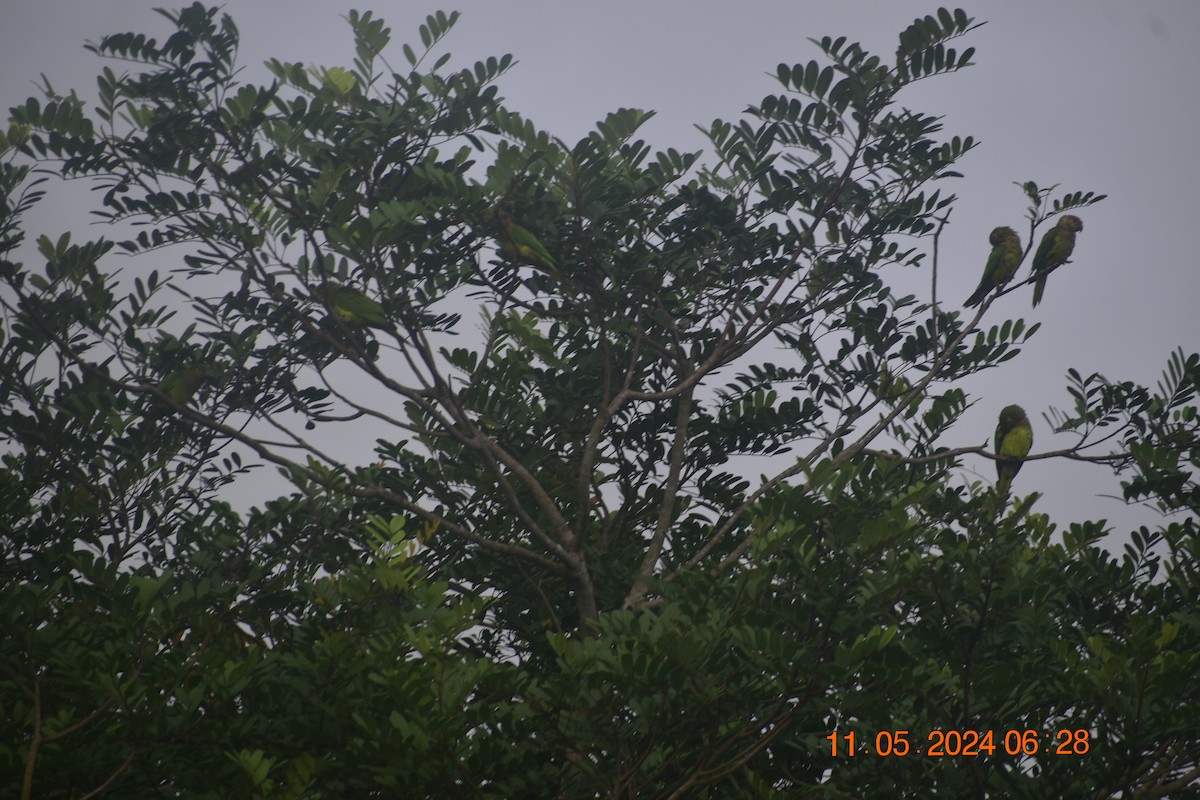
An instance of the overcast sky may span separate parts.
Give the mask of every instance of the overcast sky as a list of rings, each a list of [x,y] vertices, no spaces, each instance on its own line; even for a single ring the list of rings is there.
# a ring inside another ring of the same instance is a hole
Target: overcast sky
[[[923,82],[900,97],[914,110],[945,116],[947,133],[975,136],[982,144],[960,165],[966,177],[953,185],[961,198],[943,242],[941,299],[958,303],[973,290],[986,259],[988,231],[1004,223],[1026,232],[1024,197],[1013,180],[1104,193],[1110,198],[1080,214],[1085,224],[1071,264],[1053,277],[1041,306],[1031,313],[1028,292],[1016,292],[992,306],[990,320],[1011,316],[1044,322],[1030,350],[965,387],[982,398],[946,444],[974,445],[991,436],[999,408],[1014,401],[1028,409],[1036,431],[1035,451],[1069,446],[1071,440],[1054,438],[1040,413],[1052,405],[1067,406],[1063,375],[1068,367],[1153,384],[1175,346],[1193,353],[1200,343],[1196,311],[1200,277],[1190,246],[1200,174],[1197,146],[1200,3],[1193,0],[1069,0],[1007,0],[962,4],[968,14],[989,23],[968,37],[978,65],[954,76]],[[225,4],[242,33],[241,63],[254,68],[270,57],[313,64],[351,66],[352,36],[342,17],[349,9],[372,10],[392,27],[394,43],[420,43],[415,30],[428,12],[457,9],[464,14],[445,45],[458,65],[509,52],[520,62],[499,85],[509,105],[565,141],[574,142],[608,111],[624,106],[657,111],[644,136],[657,148],[700,149],[705,143],[691,125],[738,118],[745,106],[781,89],[772,75],[778,62],[806,62],[819,54],[807,38],[844,35],[885,57],[893,55],[898,31],[938,6],[908,0],[727,3],[688,1],[523,2],[393,3],[249,0]],[[33,81],[43,72],[60,91],[76,88],[91,101],[100,62],[81,45],[109,33],[132,30],[166,37],[169,23],[150,9],[167,4],[140,0],[8,0],[0,14],[0,104],[5,110],[35,92]],[[1039,506],[1059,522],[1104,517],[1127,524],[1154,524],[1153,516],[1131,513],[1099,495],[1118,493],[1117,483],[1101,468],[1038,460],[1027,465],[1013,488],[1020,493],[1038,487],[1048,494]],[[79,227],[79,220],[41,213],[29,237]],[[993,464],[975,458],[967,463],[991,479]],[[404,63],[397,46],[390,61]]]

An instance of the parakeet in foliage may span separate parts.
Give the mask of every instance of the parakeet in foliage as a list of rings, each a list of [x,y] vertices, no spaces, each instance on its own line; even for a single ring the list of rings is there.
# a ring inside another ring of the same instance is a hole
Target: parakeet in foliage
[[[184,406],[196,394],[209,375],[209,368],[205,365],[196,365],[172,373],[163,380],[159,387],[175,405]]]
[[[1074,215],[1063,215],[1054,227],[1047,232],[1042,239],[1032,261],[1031,275],[1037,278],[1033,298],[1033,308],[1040,303],[1045,288],[1047,277],[1050,272],[1067,262],[1073,251],[1077,233],[1083,230],[1082,220]]]
[[[325,280],[316,288],[315,293],[331,312],[348,325],[352,327],[371,327],[389,329],[393,327],[382,306],[358,290],[333,283]]]
[[[59,508],[67,517],[88,517],[98,515],[102,510],[101,501],[107,498],[105,490],[101,487],[93,487],[83,482],[76,482],[70,488],[64,489],[58,493]]]
[[[503,210],[496,210],[496,218],[501,230],[498,239],[502,251],[510,260],[523,262],[541,268],[556,278],[561,278],[556,262],[543,245],[530,231],[513,222]]]
[[[205,364],[198,364],[177,370],[164,377],[157,387],[167,398],[172,406],[179,407],[186,406],[199,390],[203,384],[212,374],[212,368]],[[150,415],[150,419],[157,419],[169,413],[172,409],[160,401]]]
[[[884,365],[880,371],[877,393],[879,397],[890,405],[894,405],[896,401],[911,389],[909,381],[903,377],[895,375]]]
[[[1001,411],[994,441],[996,454],[1003,457],[996,460],[998,480],[997,487],[997,495],[1007,495],[1013,479],[1022,467],[1024,458],[1030,452],[1033,441],[1033,432],[1030,422],[1022,408],[1017,405],[1009,405]]]
[[[966,308],[979,305],[990,291],[1007,283],[1015,274],[1022,259],[1022,246],[1019,236],[1012,228],[1001,226],[993,229],[988,239],[993,247],[980,282],[976,290],[965,303]]]

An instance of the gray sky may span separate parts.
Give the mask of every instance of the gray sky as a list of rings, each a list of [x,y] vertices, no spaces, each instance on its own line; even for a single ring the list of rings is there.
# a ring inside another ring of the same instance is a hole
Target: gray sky
[[[998,324],[1006,315],[1044,322],[1031,350],[964,387],[981,399],[946,444],[973,445],[990,437],[1001,406],[1022,403],[1035,423],[1035,452],[1069,446],[1070,439],[1053,437],[1040,412],[1069,403],[1062,380],[1067,367],[1153,384],[1175,346],[1192,353],[1200,344],[1195,302],[1200,295],[1200,275],[1189,248],[1200,165],[1196,152],[1200,3],[1179,0],[1130,3],[1111,0],[963,2],[967,13],[989,24],[967,37],[978,65],[961,73],[919,84],[901,96],[905,106],[946,117],[947,134],[973,135],[982,144],[960,165],[966,177],[949,186],[962,197],[943,241],[940,300],[960,303],[976,285],[988,250],[987,233],[1005,223],[1025,233],[1024,197],[1013,180],[1109,194],[1108,200],[1079,214],[1086,223],[1071,264],[1053,277],[1041,307],[1031,312],[1028,292],[1016,292],[993,305],[988,319]],[[456,55],[450,66],[511,52],[520,62],[499,85],[510,106],[570,143],[610,110],[634,106],[658,112],[644,134],[655,147],[699,150],[705,143],[691,125],[737,119],[744,107],[781,88],[771,76],[778,62],[806,62],[819,54],[806,38],[844,35],[885,57],[893,54],[897,35],[915,16],[936,12],[937,5],[907,1],[748,2],[732,13],[730,4],[687,0],[579,2],[472,2],[439,6],[464,12],[444,46]],[[150,11],[163,0],[10,0],[0,15],[0,104],[5,110],[35,92],[33,81],[44,72],[59,91],[75,88],[90,101],[101,62],[82,48],[83,42],[128,29],[166,37],[168,22]],[[236,0],[225,5],[242,32],[241,62],[260,78],[257,66],[269,57],[321,65],[350,64],[353,56],[350,28],[339,18],[351,8],[372,9],[390,23],[394,43],[419,43],[415,28],[437,4]],[[1105,469],[1056,461],[1028,463],[1013,489],[1019,493],[1039,486],[1047,495],[1038,507],[1059,521],[1102,517],[1128,524],[1154,524],[1154,518],[1097,496],[1120,491]],[[32,218],[31,237],[81,225],[58,207]],[[967,464],[991,479],[992,463],[970,458]],[[397,46],[388,60],[404,63]]]

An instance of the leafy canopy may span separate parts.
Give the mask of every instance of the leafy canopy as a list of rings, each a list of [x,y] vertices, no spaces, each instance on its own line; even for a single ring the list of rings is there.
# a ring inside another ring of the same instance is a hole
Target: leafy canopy
[[[170,13],[167,39],[117,33],[88,47],[120,67],[101,71],[95,104],[52,88],[14,108],[1,144],[0,278],[4,279],[0,427],[9,443],[0,475],[0,701],[11,721],[0,734],[5,796],[424,797],[1108,796],[1127,792],[1185,797],[1200,756],[1194,721],[1200,653],[1196,530],[1200,357],[1174,353],[1157,388],[1069,374],[1070,409],[1050,416],[1079,439],[1063,456],[1122,470],[1126,496],[1173,514],[1115,556],[1102,549],[1103,521],[1056,529],[1018,478],[1007,506],[990,487],[963,480],[965,459],[995,458],[995,444],[962,446],[963,378],[1017,358],[1039,329],[1018,318],[983,327],[999,297],[1029,288],[1019,277],[968,312],[939,298],[937,246],[957,200],[949,189],[975,139],[944,134],[942,120],[900,105],[910,83],[943,79],[971,64],[973,19],[958,9],[915,20],[888,57],[841,38],[813,39],[820,60],[778,67],[779,93],[706,128],[710,152],[656,151],[638,136],[650,112],[620,108],[570,145],[505,106],[498,89],[509,55],[454,69],[439,48],[458,15],[435,13],[389,62],[390,29],[370,12],[347,15],[356,46],[351,66],[317,67],[269,60],[270,84],[245,83],[235,60],[240,36],[230,16],[198,4]],[[877,732],[906,730],[920,748],[934,729],[997,731],[994,754],[956,759],[833,756],[829,735],[853,733],[874,752]],[[41,236],[26,250],[24,219],[54,176],[92,185],[103,237]],[[1061,214],[1085,209],[1103,196],[1024,184],[1032,240]],[[1067,755],[1004,754],[1006,731],[1069,732]],[[292,491],[239,514],[227,500],[273,465]],[[349,452],[365,430],[374,452]],[[928,275],[930,291],[899,290]]]

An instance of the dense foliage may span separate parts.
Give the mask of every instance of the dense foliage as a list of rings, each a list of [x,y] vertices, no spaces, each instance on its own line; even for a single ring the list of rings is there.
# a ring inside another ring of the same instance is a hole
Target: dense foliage
[[[10,797],[1021,797],[1200,796],[1200,710],[1199,356],[1175,353],[1156,388],[1072,373],[1058,429],[1078,433],[1078,445],[1054,457],[1090,460],[1121,475],[1126,498],[1166,512],[1116,556],[1103,548],[1103,522],[1056,529],[1017,481],[1011,499],[963,476],[962,458],[995,454],[946,444],[969,402],[961,379],[1017,357],[1038,326],[994,318],[996,297],[1031,290],[1023,274],[967,312],[938,300],[936,247],[956,198],[946,188],[974,140],[942,134],[941,120],[899,105],[907,86],[967,67],[974,51],[955,47],[976,25],[964,12],[940,10],[903,31],[895,57],[882,58],[843,38],[814,41],[822,60],[778,68],[779,94],[707,129],[710,153],[655,152],[636,136],[649,113],[622,108],[570,146],[505,107],[497,91],[509,56],[450,71],[438,49],[455,16],[429,16],[399,71],[382,58],[391,32],[372,14],[349,14],[356,44],[353,66],[320,68],[269,60],[270,84],[244,83],[235,64],[238,30],[220,11],[196,5],[172,14],[168,39],[119,33],[91,47],[124,71],[103,70],[95,106],[52,89],[12,110],[0,164],[1,431],[7,440],[0,480],[0,788]],[[24,243],[26,217],[54,175],[92,186],[105,236],[79,243],[66,232]],[[995,732],[991,752],[959,757],[846,755],[849,732],[863,745],[930,748],[932,730]],[[1101,197],[1025,184],[1032,235]],[[295,490],[240,514],[229,501],[274,466]],[[929,298],[896,290],[916,270],[931,277]],[[347,455],[346,443],[367,430],[375,452]]]

